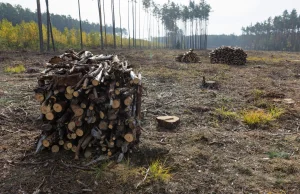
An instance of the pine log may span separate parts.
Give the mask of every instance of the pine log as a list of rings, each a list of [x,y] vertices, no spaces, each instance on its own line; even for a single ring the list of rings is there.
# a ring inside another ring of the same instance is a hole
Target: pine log
[[[65,98],[69,100],[71,100],[73,98],[73,94],[71,94],[65,93]]]
[[[48,123],[49,124],[43,124],[41,127],[42,131],[46,132],[50,132],[53,128],[53,126],[52,125]]]
[[[138,84],[140,81],[140,80],[133,71],[130,71],[130,76],[134,84]]]
[[[100,83],[102,78],[103,68],[99,73],[92,81],[92,85],[94,86],[98,86]]]
[[[84,110],[79,106],[75,104],[71,104],[70,106],[76,117],[81,116],[83,114]]]
[[[58,144],[61,146],[63,146],[65,142],[63,141],[65,140],[60,139],[62,140],[59,140]]]
[[[58,102],[53,105],[53,110],[58,113],[62,112],[66,107],[67,103],[66,101],[60,101],[62,102]]]
[[[45,114],[46,119],[51,121],[54,120],[55,116],[54,112],[52,111],[47,113],[46,112],[46,116]]]
[[[71,94],[73,94],[74,90],[72,87],[73,86],[68,86],[66,89],[66,93]]]
[[[131,96],[129,96],[124,100],[124,104],[127,106],[130,106],[131,105],[133,100]]]
[[[36,93],[35,95],[35,99],[40,102],[43,102],[45,99],[44,95],[41,93]]]
[[[68,124],[68,128],[70,131],[74,131],[74,130],[76,126],[75,122],[74,121],[70,121]]]
[[[79,137],[83,136],[84,133],[82,129],[81,128],[77,128],[76,131],[76,135]]]
[[[127,142],[131,143],[129,142],[133,142],[134,138],[133,134],[132,133],[128,133],[124,135],[124,138]]]
[[[119,108],[121,103],[120,104],[120,99],[114,99],[112,103],[112,108],[115,109]]]
[[[59,146],[57,145],[53,145],[51,148],[52,153],[56,153],[59,152]]]

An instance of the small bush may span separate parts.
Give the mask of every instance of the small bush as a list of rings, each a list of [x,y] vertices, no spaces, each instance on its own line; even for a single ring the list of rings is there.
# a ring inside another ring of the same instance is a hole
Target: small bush
[[[170,169],[169,168],[165,166],[165,164],[158,160],[155,161],[150,164],[149,169],[149,176],[150,180],[158,181],[167,182],[170,180],[171,176],[170,172],[169,174]]]
[[[284,109],[280,108],[274,106],[269,108],[268,112],[266,112],[263,110],[253,110],[245,112],[242,115],[243,121],[248,125],[254,127],[262,124],[266,124],[277,119],[278,118],[284,113]]]
[[[273,106],[273,108],[272,106],[269,110],[269,112],[272,116],[272,117],[276,119],[277,118],[278,118],[285,112],[284,109]]]
[[[267,113],[263,110],[252,110],[250,111],[244,112],[242,116],[244,122],[248,125],[253,127],[261,124],[265,124],[270,122],[270,121],[274,120],[274,119],[271,114]]]
[[[25,71],[26,70],[24,66],[25,65],[17,65],[19,66],[11,67],[5,67],[4,71],[7,73],[21,73]]]

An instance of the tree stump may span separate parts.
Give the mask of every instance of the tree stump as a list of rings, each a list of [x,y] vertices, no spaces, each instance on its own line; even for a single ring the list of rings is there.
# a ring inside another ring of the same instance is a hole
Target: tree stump
[[[176,116],[160,116],[156,118],[159,128],[160,127],[168,129],[174,129],[179,125],[180,121],[180,119]]]

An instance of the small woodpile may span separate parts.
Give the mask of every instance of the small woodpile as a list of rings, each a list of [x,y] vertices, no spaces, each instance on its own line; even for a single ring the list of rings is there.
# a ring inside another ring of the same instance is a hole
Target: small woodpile
[[[246,63],[247,54],[244,51],[244,50],[238,47],[233,47],[223,46],[218,48],[217,48],[209,53],[210,61],[212,64],[217,63],[219,63],[231,65],[245,65]]]
[[[84,51],[77,53],[71,50],[67,50],[64,54],[55,57],[50,60],[46,68],[38,78],[38,85],[35,90],[35,97],[41,104],[40,108],[43,124],[41,128],[42,134],[37,146],[37,152],[44,148],[51,149],[52,152],[57,152],[61,149],[72,150],[75,154],[77,160],[82,150],[86,158],[97,155],[109,157],[118,154],[120,160],[127,151],[139,142],[139,137],[141,133],[140,121],[141,117],[141,99],[142,93],[141,78],[141,74],[136,75],[130,67],[127,61],[122,61],[118,59],[117,55],[94,55],[88,51]]]
[[[199,57],[198,57],[196,53],[193,52],[193,49],[190,49],[189,51],[181,55],[181,54],[175,57],[175,60],[179,62],[192,63],[198,63],[198,62],[200,63],[201,62]]]

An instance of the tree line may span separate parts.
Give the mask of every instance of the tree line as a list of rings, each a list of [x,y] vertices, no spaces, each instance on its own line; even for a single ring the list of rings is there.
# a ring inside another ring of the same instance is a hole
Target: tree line
[[[0,1],[0,20],[6,19],[11,22],[12,22],[13,25],[20,24],[22,21],[27,22],[35,21],[36,22],[38,21],[37,17],[37,13],[34,12],[27,8],[23,8],[22,6],[18,5],[13,6],[12,4],[8,3],[1,3]],[[73,19],[69,14],[68,16],[64,15],[52,14],[50,12],[50,17],[53,24],[59,31],[64,31],[65,28],[72,29],[72,28],[76,28],[77,29],[79,25],[79,20],[75,19]],[[83,21],[82,22],[82,29],[87,33],[99,31],[100,25],[97,23],[91,23],[86,20],[85,20]],[[47,13],[41,13],[42,21],[42,23],[46,25],[47,21]],[[106,22],[106,27],[107,33],[112,34],[113,32],[113,27],[107,23]],[[120,28],[116,27],[116,32],[118,35],[121,31],[121,29]],[[123,34],[127,34],[127,31],[124,27],[122,30]]]
[[[270,17],[266,20],[262,22],[258,22],[254,25],[247,26],[242,28],[243,35],[241,36],[242,40],[241,45],[247,49],[262,50],[289,51],[300,51],[300,15],[298,15],[297,10],[293,9],[290,13],[286,10],[283,11],[282,15],[276,16],[274,18]]]
[[[39,50],[39,34],[38,25],[35,21],[28,22],[24,22],[24,21],[19,24],[13,25],[13,23],[5,19],[0,22],[0,50],[4,50],[8,49],[19,50],[23,49],[30,50]],[[55,41],[55,49],[64,49],[69,48],[80,49],[81,40],[80,37],[80,31],[78,28],[74,28],[70,29],[66,28],[62,31],[52,26],[53,38]],[[100,33],[93,31],[89,32],[82,31],[82,42],[85,47],[92,48],[99,48],[100,37]],[[47,26],[43,24],[42,27],[43,39],[43,43],[47,46]],[[105,41],[107,43],[107,47],[113,47],[113,38],[112,34],[107,34]],[[116,43],[119,48],[121,44],[120,36],[116,36]],[[129,43],[127,38],[123,38],[122,44],[127,47]],[[138,44],[140,44],[139,41],[141,41],[141,44],[147,45],[149,43],[145,40],[138,40]],[[53,47],[51,42],[49,39],[50,49]],[[132,39],[131,42],[132,45]]]
[[[125,1],[127,8],[127,18],[124,17],[124,6],[121,12],[121,0],[112,0],[110,1],[98,0],[94,3],[98,6],[99,18],[99,23],[97,24],[81,20],[80,5],[80,0],[78,0],[78,8],[79,20],[75,20],[69,16],[63,16],[51,14],[51,2],[49,6],[49,0],[45,0],[47,13],[42,13],[40,8],[43,1],[37,0],[37,12],[34,13],[28,9],[23,9],[20,5],[14,6],[7,3],[0,3],[0,19],[7,19],[17,29],[22,25],[29,23],[36,22],[38,27],[40,43],[39,47],[42,52],[44,48],[45,41],[49,50],[51,43],[54,50],[56,41],[59,46],[72,44],[76,41],[63,41],[58,34],[63,34],[67,37],[77,37],[78,46],[82,47],[91,46],[87,41],[92,34],[98,34],[97,41],[98,46],[103,49],[107,47],[150,48],[185,48],[207,49],[207,28],[211,7],[205,0],[201,0],[197,3],[191,0],[187,5],[176,4],[170,1],[162,5],[156,3],[152,0],[131,0]],[[128,25],[127,29],[122,26],[126,18]],[[112,21],[107,21],[108,14],[111,15]],[[110,4],[111,10],[107,9],[107,4]],[[72,35],[68,35],[67,31],[72,32]],[[4,39],[2,35],[2,43]]]

